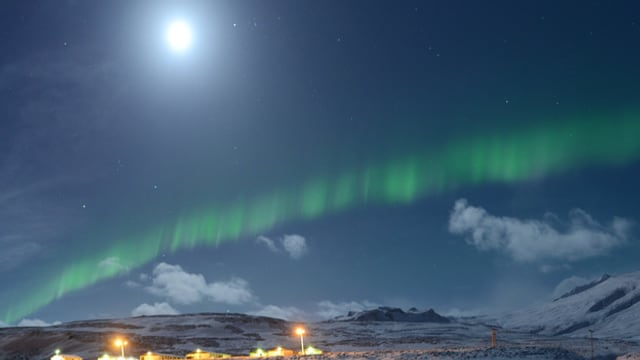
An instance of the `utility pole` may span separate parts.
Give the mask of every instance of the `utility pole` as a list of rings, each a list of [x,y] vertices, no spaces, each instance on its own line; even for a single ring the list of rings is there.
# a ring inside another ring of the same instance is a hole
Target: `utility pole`
[[[591,329],[589,329],[590,337],[591,355],[591,360],[594,360],[594,343],[593,332],[595,332]]]

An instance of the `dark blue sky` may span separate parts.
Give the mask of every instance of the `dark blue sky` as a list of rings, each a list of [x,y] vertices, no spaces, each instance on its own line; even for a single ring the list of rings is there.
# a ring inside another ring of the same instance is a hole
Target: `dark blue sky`
[[[130,315],[140,304],[149,304],[147,312],[242,311],[315,319],[327,313],[377,304],[483,311],[503,310],[547,299],[561,280],[574,276],[587,279],[600,274],[635,270],[639,248],[632,224],[640,218],[636,180],[640,174],[640,152],[631,150],[624,159],[592,153],[598,161],[583,161],[551,171],[508,181],[456,181],[456,186],[404,202],[363,204],[309,219],[295,215],[257,234],[248,233],[220,245],[161,251],[150,261],[127,265],[103,251],[123,236],[136,245],[135,234],[174,222],[195,211],[298,186],[309,179],[324,178],[436,150],[467,139],[557,126],[571,120],[579,134],[583,116],[605,124],[614,115],[624,111],[639,119],[640,6],[633,1],[527,1],[395,1],[173,1],[63,1],[6,2],[0,17],[0,272],[0,320],[19,323],[7,314],[38,297],[43,283],[54,281],[70,264],[106,253],[96,269],[118,268],[118,275],[81,287],[18,317],[48,321]],[[193,45],[183,53],[172,52],[166,41],[167,26],[178,18],[191,24]],[[468,201],[458,214],[452,210],[459,198]]]

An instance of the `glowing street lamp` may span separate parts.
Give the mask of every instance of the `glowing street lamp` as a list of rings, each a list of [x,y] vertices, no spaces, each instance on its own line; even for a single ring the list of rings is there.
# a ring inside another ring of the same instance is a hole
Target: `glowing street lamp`
[[[121,355],[124,360],[125,354],[124,350],[125,346],[129,343],[126,340],[118,339],[115,342],[115,346],[117,346],[121,348]]]
[[[61,352],[60,349],[56,349],[54,353],[56,354],[49,359],[52,360],[64,360],[64,358],[61,354],[60,356]]]
[[[305,354],[304,347],[303,335],[305,334],[305,329],[301,327],[297,327],[295,333],[300,336],[301,346],[301,354],[303,355]]]

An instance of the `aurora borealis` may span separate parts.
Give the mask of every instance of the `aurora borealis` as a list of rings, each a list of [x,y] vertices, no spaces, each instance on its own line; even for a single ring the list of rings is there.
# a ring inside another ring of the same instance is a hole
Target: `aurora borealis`
[[[565,278],[632,269],[637,247],[631,238],[579,260],[539,258],[523,264],[500,253],[473,248],[463,237],[445,230],[452,205],[461,197],[501,218],[541,223],[558,231],[609,231],[609,219],[638,220],[634,180],[640,171],[640,109],[637,104],[640,27],[623,3],[606,9],[596,3],[557,6],[553,1],[517,6],[504,1],[502,13],[477,4],[370,3],[364,12],[360,6],[331,1],[301,7],[285,0],[272,6],[241,1],[194,1],[159,6],[152,1],[34,6],[18,3],[9,10],[5,30],[16,53],[4,55],[0,76],[3,122],[0,131],[0,284],[0,324],[17,324],[30,317],[58,320],[131,315],[138,304],[160,304],[178,311],[257,311],[272,304],[282,308],[306,309],[320,301],[495,309],[532,300]],[[161,262],[202,278],[205,285],[241,284],[251,300],[182,302],[159,291],[154,268]],[[166,25],[178,19],[188,25],[195,40],[179,54],[166,43]],[[289,257],[283,237],[294,234],[304,241],[305,256]],[[585,212],[584,224],[563,220],[574,208]],[[306,291],[291,293],[291,284],[305,284]],[[500,292],[517,293],[503,304]],[[40,21],[41,28],[31,30],[30,21]]]
[[[640,157],[640,121],[633,114],[602,119],[583,119],[558,125],[457,141],[438,152],[419,154],[388,163],[377,164],[349,173],[311,180],[292,190],[275,191],[245,202],[238,202],[215,207],[177,219],[175,223],[117,242],[103,253],[97,253],[95,257],[79,260],[67,268],[59,275],[47,280],[43,286],[20,302],[21,306],[9,310],[4,319],[7,323],[16,321],[68,292],[81,289],[103,279],[118,275],[122,269],[112,268],[103,269],[98,266],[101,259],[117,257],[125,268],[132,269],[156,258],[163,251],[175,251],[200,245],[213,246],[248,235],[257,235],[268,230],[277,224],[298,219],[311,220],[324,215],[371,203],[378,205],[413,202],[425,196],[460,187],[492,182],[513,182],[544,176],[585,166],[609,166],[622,165]]]

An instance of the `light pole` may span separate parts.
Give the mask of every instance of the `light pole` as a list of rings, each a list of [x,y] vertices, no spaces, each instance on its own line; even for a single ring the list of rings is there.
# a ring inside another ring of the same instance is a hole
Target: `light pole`
[[[125,354],[124,350],[125,346],[129,343],[126,340],[118,339],[115,341],[115,345],[121,348],[121,355],[123,359],[124,360]]]
[[[304,349],[304,345],[303,336],[305,333],[305,332],[304,328],[298,327],[296,330],[296,334],[300,336],[301,346],[301,354],[303,355],[305,354]]]
[[[595,332],[591,329],[589,329],[590,336],[591,354],[591,359],[593,360],[594,358],[594,345],[593,332]]]

